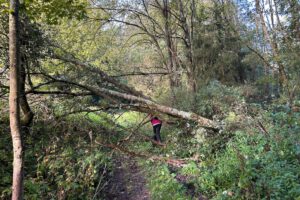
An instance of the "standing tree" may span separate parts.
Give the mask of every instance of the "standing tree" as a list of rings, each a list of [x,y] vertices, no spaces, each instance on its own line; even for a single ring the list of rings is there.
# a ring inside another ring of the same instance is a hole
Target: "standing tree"
[[[19,0],[11,0],[10,3],[9,26],[9,51],[10,73],[10,89],[9,98],[10,120],[10,126],[13,145],[13,153],[14,157],[13,162],[13,175],[12,198],[14,200],[18,200],[23,198],[23,155],[22,140],[20,128],[20,119],[19,96],[19,55],[18,32],[18,18]]]

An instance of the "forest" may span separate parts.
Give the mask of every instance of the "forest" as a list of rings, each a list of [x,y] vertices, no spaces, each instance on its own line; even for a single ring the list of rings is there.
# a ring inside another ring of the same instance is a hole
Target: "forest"
[[[25,200],[176,200],[300,200],[300,0],[0,0],[0,199]]]

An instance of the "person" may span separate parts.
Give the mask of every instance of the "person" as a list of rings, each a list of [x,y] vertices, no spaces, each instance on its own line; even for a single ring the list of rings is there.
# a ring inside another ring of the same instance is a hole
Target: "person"
[[[162,124],[162,121],[158,119],[158,117],[151,115],[150,116],[150,121],[153,127],[154,137],[153,137],[155,141],[159,142],[160,143],[161,143],[161,139],[160,132]]]

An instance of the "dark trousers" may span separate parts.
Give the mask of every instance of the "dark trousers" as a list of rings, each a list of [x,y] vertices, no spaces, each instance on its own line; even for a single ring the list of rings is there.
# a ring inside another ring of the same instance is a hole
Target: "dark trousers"
[[[153,126],[154,137],[153,137],[155,141],[160,142],[161,142],[160,132],[161,126],[161,124],[156,124],[158,125]]]

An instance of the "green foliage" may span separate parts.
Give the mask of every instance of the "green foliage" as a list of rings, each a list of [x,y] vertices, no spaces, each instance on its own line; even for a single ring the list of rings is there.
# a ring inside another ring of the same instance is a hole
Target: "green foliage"
[[[12,179],[12,169],[11,165],[7,165],[7,163],[11,163],[12,161],[12,146],[7,144],[11,144],[11,138],[9,134],[9,127],[7,126],[8,120],[1,117],[0,120],[0,139],[1,137],[0,144],[0,192],[0,199],[5,199],[4,197],[11,195],[11,191],[10,187],[6,187],[11,185]]]
[[[173,199],[176,200],[185,200],[190,198],[186,197],[184,188],[175,180],[175,174],[170,174],[169,170],[168,170],[167,166],[163,165],[159,166],[154,166],[148,171],[149,175],[148,180],[148,186],[150,190],[152,199],[163,200]]]
[[[234,138],[226,145],[226,149],[222,152],[217,153],[215,157],[210,158],[201,163],[201,175],[198,179],[197,184],[202,192],[216,199],[224,199],[228,198],[239,199],[259,199],[263,198],[280,199],[294,199],[300,196],[300,186],[299,181],[300,173],[298,142],[299,144],[299,126],[297,123],[299,116],[294,116],[290,117],[285,113],[270,114],[272,117],[268,120],[275,120],[275,126],[270,129],[269,135],[264,135],[260,133],[251,134],[246,132],[240,131],[235,132]]]
[[[37,21],[43,20],[47,22],[49,24],[55,24],[59,23],[62,18],[67,18],[71,19],[73,18],[77,19],[81,19],[85,17],[86,15],[86,11],[85,9],[87,5],[87,1],[77,0],[52,0],[48,1],[38,0],[25,0],[23,5],[27,15],[28,16],[33,19]]]
[[[300,185],[299,181],[300,173],[300,166],[299,162],[300,154],[299,136],[300,130],[300,116],[299,112],[292,112],[291,108],[283,103],[287,102],[287,97],[283,96],[272,104],[249,104],[245,103],[245,99],[256,98],[258,94],[254,87],[247,86],[237,87],[229,87],[219,84],[219,82],[213,82],[204,87],[195,96],[200,99],[193,105],[191,100],[188,96],[188,92],[177,90],[178,107],[185,110],[189,110],[196,105],[198,109],[197,112],[207,116],[212,116],[216,119],[221,120],[223,124],[223,129],[218,133],[213,133],[202,129],[192,124],[188,125],[179,122],[177,127],[171,127],[163,129],[167,131],[168,145],[166,149],[156,152],[162,154],[180,158],[193,157],[199,158],[201,162],[190,163],[176,173],[187,177],[186,184],[192,184],[195,189],[195,193],[204,195],[210,199],[296,199],[300,197]],[[259,124],[260,122],[267,132],[263,131]],[[298,106],[297,101],[294,101],[294,105]]]
[[[201,116],[205,116],[210,118],[213,116],[223,118],[226,113],[230,112],[233,105],[242,102],[244,100],[241,94],[241,90],[236,87],[229,87],[222,84],[219,81],[215,80],[210,82],[204,86],[199,89],[196,94],[192,94],[185,89],[179,89],[175,91],[176,97],[176,106],[180,109],[184,110],[188,110],[193,109],[197,113],[201,115]],[[170,98],[165,96],[166,100]]]
[[[9,2],[5,0],[0,0],[0,14],[4,14],[9,12]]]
[[[67,120],[62,120],[58,123],[51,121],[37,121],[32,129],[31,135],[26,135],[25,140],[26,149],[25,154],[25,178],[24,189],[25,199],[39,199],[43,198],[50,199],[56,199],[59,197],[70,199],[91,199],[96,192],[96,188],[103,188],[107,180],[108,174],[111,170],[111,162],[109,157],[105,150],[98,145],[92,143],[88,137],[89,132],[95,136],[101,135],[102,131],[97,124],[89,122],[88,119],[71,117]],[[12,163],[12,152],[11,143],[11,139],[9,134],[8,123],[0,124],[1,129],[0,136],[0,163]],[[12,165],[1,165],[0,172],[0,199],[7,199],[12,191],[10,189],[12,172]],[[40,113],[37,113],[36,118],[41,117]],[[101,191],[96,198],[100,198]]]
[[[117,123],[125,127],[137,125],[135,124],[138,124],[141,120],[142,119],[146,117],[142,114],[140,114],[137,112],[130,111],[128,112],[121,113],[121,115],[117,115],[115,116]],[[145,121],[148,120],[147,118]]]
[[[243,102],[243,97],[240,95],[240,91],[236,88],[232,87],[227,87],[224,85],[220,84],[220,82],[216,81],[212,81],[206,86],[208,87],[202,87],[202,89],[198,92],[196,97],[197,101],[197,109],[200,114],[205,114],[209,116],[215,115],[222,114],[229,112],[232,106],[238,103]],[[207,110],[206,112],[204,111]]]
[[[83,199],[90,199],[93,195],[98,182],[101,173],[105,170],[104,167],[108,161],[105,155],[95,147],[93,150],[84,149],[78,145],[76,146],[66,146],[62,149],[56,150],[51,150],[53,155],[44,156],[38,166],[37,171],[37,182],[41,182],[46,183],[47,189],[51,191],[55,191],[62,193],[70,199],[78,198]],[[45,197],[47,191],[40,190],[41,196]],[[50,180],[54,181],[55,183],[50,184]],[[99,184],[103,185],[105,182]]]
[[[184,175],[192,175],[194,176],[200,174],[201,172],[199,168],[195,162],[191,162],[189,163],[180,170],[180,173]]]

